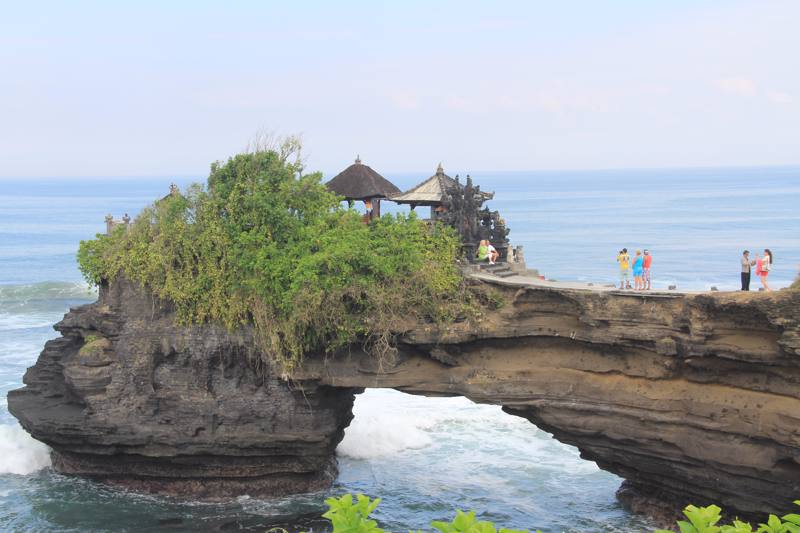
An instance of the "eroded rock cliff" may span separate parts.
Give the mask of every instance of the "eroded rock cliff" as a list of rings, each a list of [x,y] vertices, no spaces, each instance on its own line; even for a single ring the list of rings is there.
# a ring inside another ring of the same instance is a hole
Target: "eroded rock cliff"
[[[714,502],[745,513],[787,510],[800,494],[800,292],[648,295],[496,284],[506,302],[502,308],[442,330],[431,324],[418,324],[402,332],[396,358],[379,363],[359,350],[325,360],[310,355],[291,381],[284,381],[268,368],[261,379],[248,363],[253,344],[246,329],[233,335],[213,326],[176,327],[170,309],[123,281],[103,290],[97,303],[72,310],[57,327],[64,337],[50,342],[25,377],[26,387],[9,394],[9,407],[29,432],[52,447],[56,469],[142,489],[214,498],[240,493],[279,494],[309,490],[329,483],[335,471],[333,451],[350,419],[353,394],[366,387],[387,387],[423,395],[463,395],[477,402],[503,405],[506,412],[524,417],[562,441],[579,447],[583,457],[628,480],[619,495],[634,507],[657,501],[675,510],[689,501],[699,504]]]
[[[190,497],[213,499],[245,494],[275,495],[310,491],[328,486],[337,474],[334,451],[351,419],[355,390],[308,383],[300,390],[274,375],[253,372],[249,359],[252,341],[247,330],[231,334],[215,326],[177,327],[170,308],[123,280],[101,290],[97,303],[73,309],[55,327],[63,336],[47,343],[37,362],[24,376],[25,388],[9,393],[9,409],[32,435],[52,447],[53,467],[60,472],[81,475],[128,488]]]

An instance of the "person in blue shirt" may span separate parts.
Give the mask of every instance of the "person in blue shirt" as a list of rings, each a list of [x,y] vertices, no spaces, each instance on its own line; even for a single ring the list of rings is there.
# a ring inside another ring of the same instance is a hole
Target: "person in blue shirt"
[[[641,250],[637,250],[633,263],[633,268],[634,286],[635,290],[644,290],[644,258],[642,254]]]

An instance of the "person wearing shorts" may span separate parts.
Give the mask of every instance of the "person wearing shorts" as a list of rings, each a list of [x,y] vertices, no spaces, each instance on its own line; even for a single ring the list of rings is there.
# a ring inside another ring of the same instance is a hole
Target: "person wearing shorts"
[[[651,290],[651,277],[650,270],[652,262],[652,256],[646,248],[643,253],[644,253],[643,264],[643,278],[645,287],[643,288],[646,290]]]
[[[643,256],[641,250],[637,250],[633,262],[633,268],[634,286],[635,290],[643,290],[644,286],[643,273]]]
[[[626,248],[623,248],[619,253],[617,257],[617,262],[619,263],[620,273],[620,289],[630,288],[630,266],[631,260]]]

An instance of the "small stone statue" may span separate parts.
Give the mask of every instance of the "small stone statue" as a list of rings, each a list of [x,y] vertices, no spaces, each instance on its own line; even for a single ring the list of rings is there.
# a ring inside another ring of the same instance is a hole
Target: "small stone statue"
[[[519,245],[514,248],[513,254],[513,258],[515,263],[523,263],[525,262],[523,249],[523,245]]]

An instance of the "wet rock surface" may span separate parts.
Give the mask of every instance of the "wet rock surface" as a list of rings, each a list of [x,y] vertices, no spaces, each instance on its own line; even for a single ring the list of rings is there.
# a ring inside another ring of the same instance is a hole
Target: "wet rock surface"
[[[137,489],[215,499],[240,494],[276,495],[327,487],[335,474],[334,450],[350,420],[354,394],[366,387],[387,387],[422,395],[463,395],[477,402],[502,405],[506,412],[526,418],[561,441],[578,447],[583,457],[627,479],[619,498],[641,511],[657,501],[661,510],[714,502],[741,513],[788,512],[800,494],[800,292],[653,295],[539,287],[493,286],[508,302],[502,308],[444,329],[431,324],[416,324],[399,334],[399,351],[392,360],[378,362],[357,349],[326,360],[311,355],[289,382],[267,367],[261,375],[251,367],[253,342],[247,329],[232,334],[213,326],[177,326],[168,305],[151,300],[146,292],[121,281],[103,289],[97,303],[72,310],[57,326],[63,337],[49,342],[25,378],[26,387],[9,393],[9,408],[31,434],[52,447],[56,469]]]

